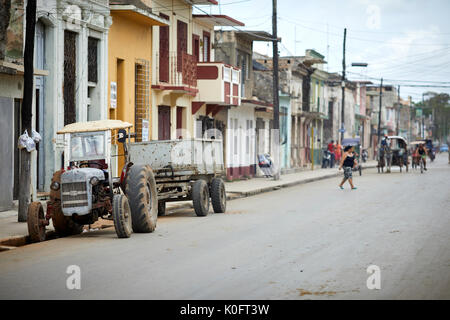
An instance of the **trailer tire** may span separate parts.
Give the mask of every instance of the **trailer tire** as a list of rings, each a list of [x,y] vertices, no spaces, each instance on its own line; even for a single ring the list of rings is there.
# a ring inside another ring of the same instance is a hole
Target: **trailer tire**
[[[156,184],[155,178],[152,169],[147,165],[133,165],[129,170],[126,181],[126,194],[129,200],[131,211],[132,228],[135,233],[149,233],[154,231],[156,227],[158,212],[158,204]]]
[[[121,194],[115,194],[113,200],[113,217],[115,229],[116,233],[119,238],[130,238],[132,231],[132,221],[131,212],[128,199],[125,195]]]
[[[203,180],[202,179],[195,181],[192,188],[192,196],[194,209],[197,216],[207,216],[209,211],[209,203],[210,205],[209,196],[209,192],[207,183]]]
[[[210,189],[211,187],[211,200],[214,212],[217,213],[225,213],[226,209],[226,198],[225,185],[222,179],[220,178],[213,178],[211,184]]]
[[[61,206],[61,202],[58,200],[51,202],[52,210],[52,221],[55,231],[58,235],[63,237],[68,236],[74,235],[81,234],[83,230],[83,226],[73,221],[71,217],[64,216]]]
[[[159,201],[158,204],[158,216],[165,216],[166,212],[166,202],[164,201]]]
[[[41,202],[31,202],[28,208],[27,219],[28,232],[32,243],[33,242],[40,242],[45,241],[46,235],[45,226],[42,222],[45,218],[43,208]]]

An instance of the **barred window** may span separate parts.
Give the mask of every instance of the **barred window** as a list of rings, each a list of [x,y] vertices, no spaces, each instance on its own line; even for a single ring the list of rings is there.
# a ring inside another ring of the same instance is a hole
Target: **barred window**
[[[98,39],[97,39],[90,37],[88,39],[88,81],[91,82],[95,82],[95,84],[98,80],[98,52]]]

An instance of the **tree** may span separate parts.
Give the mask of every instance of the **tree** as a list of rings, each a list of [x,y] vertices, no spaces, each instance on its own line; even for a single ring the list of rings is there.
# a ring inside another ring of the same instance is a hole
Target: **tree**
[[[36,0],[28,0],[26,10],[26,27],[24,57],[24,81],[23,98],[21,114],[22,120],[22,129],[27,131],[31,137],[32,115],[33,83],[34,63],[34,44],[36,17]],[[27,212],[31,196],[31,167],[30,169],[31,157],[30,153],[24,147],[21,151],[21,167],[19,179],[19,204],[18,221],[23,222],[27,221]]]
[[[446,93],[441,93],[429,92],[425,94],[429,97],[429,98],[420,103],[414,104],[418,107],[423,108],[423,113],[425,117],[432,116],[433,124],[433,138],[438,140],[442,142],[449,142],[450,127],[449,129],[450,113],[450,95]]]
[[[0,0],[0,60],[4,60],[5,56],[6,42],[7,35],[7,31],[9,24],[11,11],[10,13],[11,4],[11,0]]]

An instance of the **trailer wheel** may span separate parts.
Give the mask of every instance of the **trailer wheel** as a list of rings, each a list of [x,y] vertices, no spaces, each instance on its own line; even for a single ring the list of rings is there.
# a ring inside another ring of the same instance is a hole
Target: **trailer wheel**
[[[66,236],[81,234],[83,230],[83,226],[73,221],[71,217],[64,216],[61,208],[61,204],[59,200],[57,200],[52,203],[47,204],[52,206],[52,222],[55,230],[58,235],[63,237]]]
[[[226,209],[226,197],[225,186],[223,180],[220,178],[213,178],[211,184],[211,200],[214,212],[217,213],[225,213]]]
[[[32,242],[38,242],[45,241],[46,235],[45,226],[44,221],[45,223],[45,218],[43,208],[41,202],[33,202],[29,205],[28,209],[27,222],[29,235]]]
[[[115,194],[113,200],[113,217],[116,233],[119,238],[129,238],[132,232],[132,221],[131,212],[128,199],[125,195],[121,194]]]
[[[158,204],[156,184],[155,178],[152,169],[147,165],[133,165],[128,172],[126,184],[126,194],[130,203],[132,222],[132,228],[135,233],[149,233],[154,231],[156,227],[158,212]]]
[[[164,201],[159,201],[158,204],[158,216],[165,216],[166,212],[166,202]]]
[[[208,215],[210,201],[209,200],[209,192],[207,184],[205,181],[200,179],[200,180],[195,181],[192,188],[192,196],[194,209],[197,216],[204,216]]]

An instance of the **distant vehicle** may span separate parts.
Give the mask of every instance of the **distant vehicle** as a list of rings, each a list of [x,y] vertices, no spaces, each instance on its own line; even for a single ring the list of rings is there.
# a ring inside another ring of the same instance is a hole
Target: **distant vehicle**
[[[440,152],[449,152],[448,145],[446,144],[442,144],[440,147]]]

